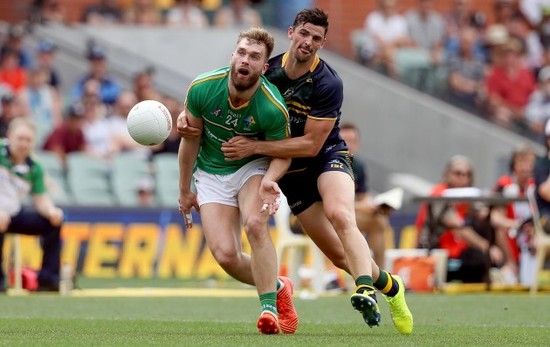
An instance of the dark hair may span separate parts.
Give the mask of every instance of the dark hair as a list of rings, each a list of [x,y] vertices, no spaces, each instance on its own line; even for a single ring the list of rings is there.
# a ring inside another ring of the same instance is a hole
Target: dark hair
[[[238,38],[237,43],[241,42],[241,40],[246,39],[257,42],[257,43],[265,45],[267,54],[266,61],[270,57],[275,45],[275,40],[273,36],[265,29],[256,27],[257,28],[251,28],[245,31],[240,32]]]
[[[328,31],[329,23],[328,18],[328,14],[323,11],[322,9],[318,8],[313,8],[309,9],[305,9],[298,12],[292,25],[293,29],[300,25],[304,24],[309,23],[314,25],[323,27],[325,30],[325,38]]]

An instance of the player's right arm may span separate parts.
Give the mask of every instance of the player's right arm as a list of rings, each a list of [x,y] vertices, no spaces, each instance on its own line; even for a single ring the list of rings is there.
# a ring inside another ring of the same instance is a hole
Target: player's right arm
[[[178,153],[179,173],[179,198],[180,212],[186,217],[186,224],[189,229],[192,225],[192,221],[188,217],[190,214],[193,206],[197,210],[199,209],[195,194],[191,190],[191,182],[194,164],[199,153],[201,136],[194,136],[192,137],[182,137],[180,144]],[[203,119],[193,116],[187,107],[183,113],[187,120],[190,126],[198,129],[202,135],[203,127]]]
[[[260,141],[254,140],[241,136],[237,136],[231,139],[222,145],[222,150],[225,155],[227,160],[236,160],[253,155],[260,155],[284,158],[307,157],[313,157],[318,154],[334,126],[336,119],[317,119],[309,118],[306,122],[305,128],[303,136],[293,137],[275,141]]]
[[[179,115],[177,119],[176,126],[177,133],[182,137],[186,138],[195,137],[200,137],[202,133],[202,130],[191,126],[188,121],[187,116],[186,109],[179,114]]]

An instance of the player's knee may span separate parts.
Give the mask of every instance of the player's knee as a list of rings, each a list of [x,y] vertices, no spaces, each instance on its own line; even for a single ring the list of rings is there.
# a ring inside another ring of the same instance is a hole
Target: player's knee
[[[243,221],[243,226],[247,235],[249,242],[253,242],[265,236],[266,223],[261,217],[257,216],[252,216]]]
[[[211,249],[212,254],[215,259],[220,266],[224,269],[230,269],[237,266],[239,260],[239,256],[236,250],[230,250],[219,248],[215,249]]]
[[[331,223],[333,225],[337,232],[348,229],[351,224],[356,223],[350,212],[343,208],[335,208],[334,210],[327,213],[327,216]]]

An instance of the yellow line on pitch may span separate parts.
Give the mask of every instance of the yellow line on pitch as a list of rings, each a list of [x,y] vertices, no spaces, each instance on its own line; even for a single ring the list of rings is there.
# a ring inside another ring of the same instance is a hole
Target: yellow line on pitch
[[[258,295],[255,289],[228,289],[206,288],[110,288],[106,289],[89,289],[73,290],[69,295],[73,297],[254,297]]]

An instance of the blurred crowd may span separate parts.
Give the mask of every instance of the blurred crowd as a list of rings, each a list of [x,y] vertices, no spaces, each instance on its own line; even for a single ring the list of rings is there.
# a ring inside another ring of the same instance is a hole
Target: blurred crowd
[[[95,4],[85,7],[79,21],[92,25],[114,25],[118,24],[137,25],[164,25],[183,28],[196,29],[201,29],[212,26],[220,28],[262,26],[262,19],[260,13],[252,6],[262,0],[231,0],[227,1],[217,0],[97,0]],[[46,24],[50,23],[67,24],[69,20],[67,10],[59,0],[35,0],[30,15],[30,21],[34,23]]]
[[[420,89],[438,96],[488,120],[544,143],[544,126],[550,115],[550,0],[486,0],[492,2],[492,14],[472,10],[473,0],[453,0],[450,9],[441,12],[434,9],[435,0],[417,0],[415,8],[400,13],[400,0],[377,0],[377,9],[366,16],[362,33],[356,40],[357,58],[368,66]]]
[[[135,103],[147,99],[159,100],[169,108],[173,116],[177,117],[183,107],[181,101],[163,95],[157,89],[154,82],[155,68],[149,67],[135,74],[132,81],[132,88],[125,90],[120,82],[109,74],[108,53],[104,47],[91,42],[84,53],[88,63],[87,71],[77,81],[62,81],[55,65],[57,46],[52,42],[43,40],[30,49],[25,43],[25,38],[33,24],[66,23],[66,10],[60,2],[53,0],[41,0],[34,3],[29,22],[22,24],[12,24],[0,38],[0,138],[5,137],[8,122],[17,117],[27,117],[34,120],[38,128],[36,149],[57,152],[64,161],[67,152],[82,151],[107,160],[120,151],[135,151],[147,155],[169,151],[177,153],[177,137],[174,132],[164,144],[150,148],[145,148],[132,141],[126,130],[126,117],[130,109]],[[208,1],[203,1],[200,8],[197,0],[158,1],[154,0],[100,0],[84,9],[80,19],[84,23],[98,26],[124,24],[147,25],[164,25],[177,27],[202,29],[211,26],[219,28],[261,26],[262,19],[258,11],[252,7],[253,2],[246,0],[231,0],[224,5],[222,1],[212,1],[219,6],[208,6]],[[211,15],[207,16],[206,8],[210,8]]]
[[[126,118],[129,111],[137,102],[148,99],[159,100],[167,106],[175,118],[182,109],[181,102],[162,94],[156,89],[154,81],[154,68],[148,68],[138,72],[133,77],[131,88],[126,89],[114,78],[109,74],[107,53],[104,47],[92,43],[85,53],[88,67],[77,81],[69,81],[69,93],[63,93],[61,87],[62,81],[54,66],[57,48],[53,42],[41,40],[33,51],[22,45],[23,31],[22,26],[14,25],[10,29],[6,40],[0,51],[0,138],[5,137],[8,124],[14,119],[20,117],[32,119],[37,127],[36,150],[44,150],[56,152],[63,161],[68,153],[81,151],[108,161],[113,156],[122,151],[133,151],[144,156],[167,151],[177,151],[177,134],[171,134],[170,139],[161,145],[149,148],[141,146],[131,139],[126,129]]]

